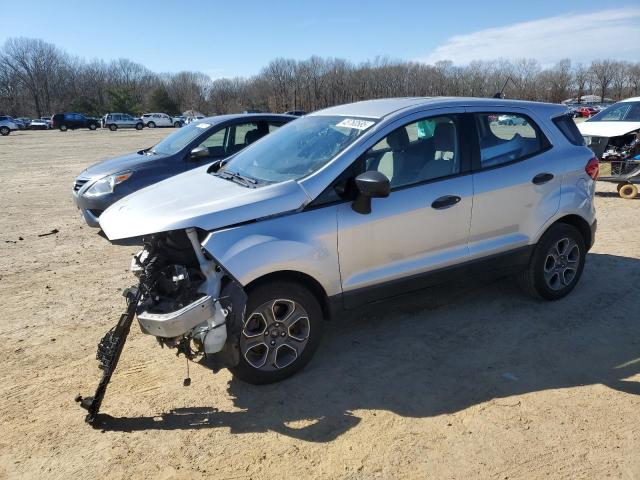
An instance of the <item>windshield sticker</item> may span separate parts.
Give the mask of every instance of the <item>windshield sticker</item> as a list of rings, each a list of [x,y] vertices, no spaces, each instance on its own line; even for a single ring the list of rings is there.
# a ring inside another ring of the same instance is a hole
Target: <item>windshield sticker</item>
[[[198,128],[200,128],[205,129],[210,127],[211,125],[207,123],[200,123],[195,126]]]
[[[364,130],[368,128],[376,122],[366,120],[356,119],[349,119],[342,120],[342,121],[335,126],[342,127],[360,130]]]

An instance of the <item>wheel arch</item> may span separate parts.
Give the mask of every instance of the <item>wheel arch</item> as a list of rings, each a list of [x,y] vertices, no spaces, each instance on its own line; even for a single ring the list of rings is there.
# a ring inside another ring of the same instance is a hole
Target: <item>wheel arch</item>
[[[570,225],[574,227],[579,231],[582,236],[588,251],[592,246],[592,236],[593,238],[591,227],[587,221],[582,217],[578,215],[574,214],[569,214],[558,219],[551,224],[545,231],[546,231],[554,225],[559,224],[566,224]]]
[[[266,274],[256,278],[243,287],[248,294],[251,289],[264,284],[277,281],[290,281],[302,284],[316,297],[321,307],[325,319],[329,320],[334,316],[337,309],[332,303],[327,294],[323,286],[312,276],[302,272],[291,270],[281,270]]]

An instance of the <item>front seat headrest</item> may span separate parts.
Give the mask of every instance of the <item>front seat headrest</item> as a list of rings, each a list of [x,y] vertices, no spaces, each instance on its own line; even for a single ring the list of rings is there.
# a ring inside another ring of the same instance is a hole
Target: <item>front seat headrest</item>
[[[409,144],[409,137],[406,129],[404,127],[396,129],[387,136],[387,142],[392,151],[401,151],[407,148]]]
[[[434,146],[436,151],[445,152],[456,152],[457,148],[456,141],[456,133],[455,124],[448,122],[444,123],[439,123],[436,127],[434,133]]]

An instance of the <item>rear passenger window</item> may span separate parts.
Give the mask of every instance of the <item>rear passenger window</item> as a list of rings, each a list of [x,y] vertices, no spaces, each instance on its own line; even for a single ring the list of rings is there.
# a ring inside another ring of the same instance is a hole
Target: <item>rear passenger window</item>
[[[567,139],[570,142],[575,145],[585,145],[585,142],[572,117],[568,115],[562,115],[553,119],[554,123]]]
[[[516,161],[533,155],[545,149],[548,144],[547,140],[532,120],[525,115],[509,113],[481,113],[475,115],[480,152],[481,167],[486,168]]]

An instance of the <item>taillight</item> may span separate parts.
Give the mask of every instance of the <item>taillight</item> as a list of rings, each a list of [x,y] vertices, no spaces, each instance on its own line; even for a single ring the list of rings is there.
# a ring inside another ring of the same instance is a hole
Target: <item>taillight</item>
[[[599,175],[599,163],[598,158],[594,157],[589,160],[585,167],[585,171],[593,180],[597,180],[597,179]]]

